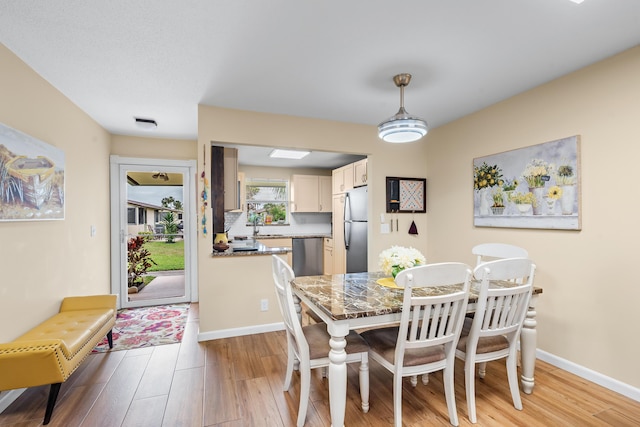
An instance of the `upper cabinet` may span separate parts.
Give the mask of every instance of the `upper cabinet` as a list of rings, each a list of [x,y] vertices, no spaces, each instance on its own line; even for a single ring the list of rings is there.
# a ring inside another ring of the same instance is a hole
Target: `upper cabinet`
[[[354,187],[364,186],[367,185],[367,159],[363,159],[353,164],[354,176]]]
[[[332,176],[319,176],[319,204],[320,212],[332,212]]]
[[[308,212],[326,212],[330,213],[332,209],[331,188],[331,176],[302,175],[292,175],[292,203],[291,210],[293,213]]]
[[[349,164],[344,166],[337,169],[333,170],[332,175],[333,180],[332,193],[335,194],[340,194],[348,191],[354,188],[354,164]]]
[[[236,212],[241,212],[245,210],[246,193],[245,180],[245,176],[244,172],[238,172],[237,179],[238,185],[237,183],[238,191],[238,200],[239,208],[232,211]]]
[[[224,147],[224,210],[227,211],[241,209],[239,184],[238,175],[238,149]]]
[[[364,186],[368,184],[367,161],[366,158],[354,163],[346,165],[337,169],[333,170],[332,176],[333,180],[332,189],[332,194],[342,194],[356,187]]]

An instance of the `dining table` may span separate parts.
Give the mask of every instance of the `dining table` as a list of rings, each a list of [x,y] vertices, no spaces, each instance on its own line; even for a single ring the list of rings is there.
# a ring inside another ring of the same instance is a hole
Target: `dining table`
[[[345,337],[349,331],[387,326],[400,323],[404,289],[396,286],[394,280],[382,272],[355,273],[296,277],[291,283],[298,312],[302,312],[301,301],[326,323],[330,339],[329,366],[328,370],[331,425],[335,427],[344,426],[347,387],[346,344]],[[521,385],[524,393],[531,394],[534,387],[534,379],[536,344],[536,317],[535,306],[538,295],[542,293],[542,288],[534,287],[528,311],[521,330],[520,343]],[[426,295],[448,294],[463,285],[454,285],[415,289],[413,291]],[[472,280],[467,311],[473,313],[477,305],[480,282]],[[502,281],[490,282],[490,287],[506,287],[513,286],[514,282]]]

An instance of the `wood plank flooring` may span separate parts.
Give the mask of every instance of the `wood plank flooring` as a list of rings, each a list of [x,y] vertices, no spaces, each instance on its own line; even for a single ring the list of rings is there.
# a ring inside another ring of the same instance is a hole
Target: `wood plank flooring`
[[[286,357],[286,339],[283,331],[197,343],[198,305],[192,304],[182,343],[148,348],[91,355],[62,387],[50,426],[160,427],[201,426],[237,427],[244,426],[294,426],[297,415],[300,376],[294,375],[292,390],[282,391]],[[640,404],[538,360],[536,370],[536,386],[533,395],[522,394],[524,408],[522,412],[513,408],[508,388],[504,362],[488,363],[486,379],[476,381],[478,426],[640,426]],[[393,426],[392,375],[372,360],[370,364],[371,408],[368,414],[361,413],[357,366],[349,365],[346,418],[346,426]],[[406,379],[403,392],[403,421],[405,426],[449,426],[441,373],[431,374],[429,384],[413,388]],[[30,388],[0,415],[0,426],[25,427],[41,425],[49,386]],[[313,372],[311,397],[307,413],[306,426],[329,426],[328,383],[318,372]],[[456,364],[456,399],[460,426],[471,426],[467,414],[462,363]]]

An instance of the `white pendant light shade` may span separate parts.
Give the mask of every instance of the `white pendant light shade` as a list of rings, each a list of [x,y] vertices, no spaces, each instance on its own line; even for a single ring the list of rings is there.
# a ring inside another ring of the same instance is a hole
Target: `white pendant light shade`
[[[423,137],[428,131],[427,123],[423,120],[409,114],[402,107],[397,114],[379,124],[378,129],[379,137],[387,142],[398,143],[413,142]]]
[[[428,126],[425,120],[407,113],[404,107],[404,87],[408,85],[411,78],[411,74],[399,74],[394,77],[394,83],[401,89],[401,103],[399,111],[393,116],[378,125],[378,134],[380,138],[387,142],[394,143],[406,143],[415,141],[426,135],[428,131]]]

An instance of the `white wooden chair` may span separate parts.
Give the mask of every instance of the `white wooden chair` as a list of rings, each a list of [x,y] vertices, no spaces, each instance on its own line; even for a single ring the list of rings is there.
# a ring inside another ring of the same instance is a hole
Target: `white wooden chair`
[[[286,261],[276,255],[272,255],[272,271],[278,303],[284,319],[288,346],[287,366],[283,389],[285,391],[290,389],[294,365],[299,361],[300,381],[300,398],[297,422],[298,427],[304,426],[310,393],[311,369],[328,367],[330,347],[329,341],[331,337],[327,332],[325,323],[319,323],[302,327],[300,319],[300,315],[296,310],[290,282],[295,278],[293,271]],[[363,413],[369,411],[369,383],[368,346],[361,336],[352,330],[346,338],[346,349],[347,355],[346,363],[360,362],[359,375],[360,389]]]
[[[475,401],[475,364],[481,363],[479,377],[484,378],[486,362],[506,358],[507,375],[514,406],[518,410],[522,409],[517,376],[517,342],[529,305],[536,265],[528,258],[510,258],[483,263],[475,268],[474,275],[477,280],[481,280],[477,307],[474,318],[466,318],[460,339],[457,344],[456,357],[465,361],[465,384],[469,418],[472,423],[477,423]],[[490,282],[495,280],[516,282],[512,287],[491,287]]]
[[[501,243],[485,243],[477,245],[472,248],[472,254],[477,255],[476,266],[477,266],[484,262],[500,259],[521,257],[524,258],[529,258],[528,251],[523,248],[514,245]]]
[[[468,265],[461,263],[442,263],[425,265],[404,270],[396,276],[396,283],[404,288],[403,306],[400,326],[369,330],[361,334],[370,345],[370,357],[393,373],[394,423],[396,427],[402,426],[402,377],[422,375],[441,370],[443,371],[443,380],[450,422],[454,426],[458,425],[454,388],[454,373],[455,351],[467,306],[472,271]],[[444,294],[423,297],[420,288],[460,284],[459,290]],[[410,383],[415,386],[416,382],[413,377]]]

